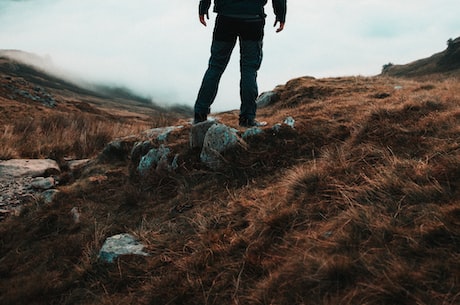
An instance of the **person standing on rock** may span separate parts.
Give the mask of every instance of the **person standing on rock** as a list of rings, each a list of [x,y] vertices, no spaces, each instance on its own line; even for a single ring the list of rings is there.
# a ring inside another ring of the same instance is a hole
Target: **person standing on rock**
[[[268,0],[214,0],[214,10],[217,14],[213,35],[209,64],[198,93],[194,108],[194,124],[208,120],[207,116],[210,112],[210,106],[214,101],[217,94],[219,82],[223,73],[226,68],[238,37],[239,38],[241,79],[240,80],[240,93],[241,103],[239,121],[239,125],[245,127],[259,126],[259,123],[255,120],[257,107],[256,100],[258,95],[257,76],[262,60],[262,49],[265,21],[264,7]],[[271,0],[276,18],[274,26],[278,26],[275,32],[280,32],[284,29],[286,13],[287,0]],[[205,17],[209,19],[209,9],[211,5],[211,0],[200,0],[199,5],[199,19],[202,25],[207,26]]]

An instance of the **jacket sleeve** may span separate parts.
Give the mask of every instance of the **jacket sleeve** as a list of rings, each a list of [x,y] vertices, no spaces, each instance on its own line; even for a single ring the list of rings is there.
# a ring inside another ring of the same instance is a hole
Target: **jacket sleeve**
[[[211,5],[211,0],[200,0],[199,5],[199,15],[207,15],[210,7]]]
[[[285,22],[286,17],[287,5],[287,0],[272,0],[273,10],[274,8],[274,13],[276,16],[276,21]]]

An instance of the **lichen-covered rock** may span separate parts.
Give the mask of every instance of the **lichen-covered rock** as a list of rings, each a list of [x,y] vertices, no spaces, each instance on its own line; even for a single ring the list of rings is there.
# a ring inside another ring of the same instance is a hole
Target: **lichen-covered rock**
[[[164,164],[168,162],[168,157],[170,153],[170,149],[162,145],[158,148],[154,148],[150,149],[148,153],[142,157],[137,168],[139,173],[142,175],[146,175],[149,171],[154,170],[159,166],[164,167]]]
[[[133,147],[131,151],[131,160],[134,164],[138,164],[142,157],[146,155],[152,148],[154,148],[152,143],[149,139],[145,141],[141,142],[136,142]]]
[[[132,235],[126,233],[124,234],[120,234],[107,238],[102,247],[99,253],[99,258],[107,262],[112,263],[114,259],[115,259],[121,255],[126,255],[130,254],[137,255],[148,256],[148,253],[143,251],[144,245],[137,241]]]
[[[209,120],[207,121],[201,122],[193,125],[191,129],[190,136],[190,146],[192,149],[195,148],[202,148],[206,134],[210,127],[216,124],[217,124],[216,121]]]
[[[269,92],[264,92],[258,97],[256,101],[258,108],[262,108],[273,104],[280,100],[280,94],[274,91],[267,91]]]
[[[237,134],[237,130],[234,129],[222,124],[215,124],[210,127],[207,132],[204,141],[202,150],[200,156],[201,161],[210,168],[215,170],[220,168],[223,163],[221,153],[232,147],[236,146],[240,139]]]
[[[53,177],[38,177],[34,179],[33,179],[31,183],[31,186],[35,189],[43,190],[47,190],[52,188],[54,187],[56,182],[55,181]]]

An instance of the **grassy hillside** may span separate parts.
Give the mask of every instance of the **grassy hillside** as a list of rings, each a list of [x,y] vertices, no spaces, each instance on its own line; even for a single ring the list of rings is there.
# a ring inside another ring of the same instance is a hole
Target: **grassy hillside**
[[[435,78],[439,79],[442,78],[460,78],[460,37],[454,39],[449,39],[447,43],[447,48],[443,51],[426,58],[417,60],[407,64],[397,65],[389,64],[384,66],[382,73],[382,75],[395,77],[399,77],[423,80],[429,80]]]
[[[246,144],[225,153],[226,164],[223,170],[211,171],[199,163],[199,151],[190,149],[188,143],[190,125],[179,119],[174,122],[186,127],[173,133],[166,144],[180,158],[177,172],[156,173],[142,179],[131,171],[132,165],[129,160],[113,162],[94,162],[66,184],[60,186],[61,193],[53,204],[45,205],[39,202],[26,208],[20,216],[9,218],[0,224],[0,304],[321,304],[385,304],[454,305],[460,302],[460,86],[457,78],[421,82],[385,77],[356,77],[317,79],[302,77],[278,87],[280,101],[259,111],[259,119],[269,123],[264,133],[248,139]],[[103,263],[96,256],[106,237],[125,232],[132,233],[144,243],[150,256],[121,256],[113,264]],[[215,114],[221,122],[236,127],[238,112]],[[291,115],[296,121],[295,129],[285,125],[275,134],[270,127]],[[77,224],[70,212],[75,207],[82,214]]]

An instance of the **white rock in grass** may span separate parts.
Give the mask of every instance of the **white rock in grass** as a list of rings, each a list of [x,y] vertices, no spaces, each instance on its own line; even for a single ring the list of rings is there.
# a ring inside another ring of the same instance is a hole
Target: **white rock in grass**
[[[143,245],[135,239],[135,237],[127,233],[123,233],[125,234],[120,234],[107,238],[102,247],[99,253],[99,258],[108,262],[112,263],[114,259],[122,255],[129,255],[127,254],[147,256],[149,254],[143,251],[144,245]]]

